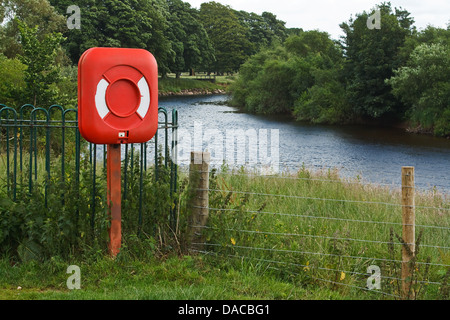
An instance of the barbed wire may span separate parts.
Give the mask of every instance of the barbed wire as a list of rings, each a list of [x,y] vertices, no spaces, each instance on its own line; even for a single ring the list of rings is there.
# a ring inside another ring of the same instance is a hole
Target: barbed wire
[[[231,190],[213,189],[209,189],[211,188],[205,189],[199,188],[195,190],[201,191],[205,191],[220,192],[240,194],[266,196],[291,198],[307,200],[327,201],[336,202],[352,203],[369,204],[379,204],[388,206],[405,207],[410,207],[424,209],[430,209],[439,210],[450,211],[450,208],[435,207],[421,206],[412,206],[386,202],[368,201],[359,200],[337,199],[333,199],[313,197],[309,197],[293,195],[276,194],[266,193],[262,193],[242,191]]]
[[[362,220],[343,218],[329,217],[309,215],[305,215],[282,213],[271,212],[265,211],[245,210],[244,213],[261,214],[281,215],[282,216],[297,217],[304,218],[319,219],[340,221],[351,222],[365,223],[380,224],[392,225],[401,226],[413,226],[425,228],[432,228],[437,229],[450,230],[450,227],[435,226],[425,225],[411,224],[407,224],[392,222],[380,221]],[[219,208],[204,207],[198,206],[193,206],[193,208],[204,209],[215,211],[232,211],[237,212],[242,210],[237,209]]]
[[[287,264],[302,267],[313,268],[336,272],[339,271],[350,274],[354,274],[368,276],[372,276],[366,272],[365,274],[356,272],[334,269],[320,267],[316,267],[311,265],[304,265],[292,263],[263,259],[245,256],[227,255],[227,256],[232,258],[247,259],[251,259],[259,261],[268,263]],[[392,296],[397,298],[401,298],[400,296],[376,290],[371,290],[367,288],[334,281],[326,279],[316,277],[309,274],[302,274],[292,271],[288,273],[299,275],[303,275],[316,280],[327,282],[340,285],[352,287],[358,289],[364,290],[369,292]],[[191,251],[203,254],[210,255],[215,254],[216,256],[219,254],[206,251],[197,250],[193,249],[190,249]],[[380,276],[380,278],[390,279],[395,280],[401,280],[403,279],[392,277]],[[441,285],[441,283],[421,281],[417,283],[424,283]],[[267,267],[281,272],[285,272],[285,270],[269,266]]]
[[[308,270],[309,268],[314,269],[337,272],[338,271],[343,272],[346,274],[352,274],[364,276],[368,277],[372,275],[372,274],[346,270],[329,268],[316,266],[312,264],[301,264],[289,262],[265,259],[253,257],[244,256],[240,256],[227,254],[228,257],[243,258],[255,260],[268,263],[285,264],[303,268]],[[198,250],[194,249],[188,249],[191,251],[211,255],[213,254],[217,256],[220,254],[216,252]],[[378,276],[383,279],[396,280],[403,281],[403,279],[397,277],[385,276]],[[418,281],[418,283],[423,283],[441,285],[442,283],[427,281]]]
[[[202,229],[218,230],[222,230],[234,232],[247,233],[268,235],[287,236],[293,236],[315,238],[319,238],[333,240],[352,241],[369,243],[386,244],[401,245],[399,246],[408,245],[416,245],[413,243],[404,243],[390,242],[374,240],[359,239],[351,238],[345,238],[325,236],[314,235],[306,234],[286,233],[268,232],[264,231],[246,230],[235,229],[225,228],[219,228],[204,226],[191,226],[191,228]],[[420,247],[424,247],[442,249],[450,249],[450,247],[445,246],[441,246],[420,244]]]
[[[257,174],[253,173],[234,172],[243,170],[241,165],[234,168],[227,168],[226,171],[220,170],[221,164],[219,168],[213,167],[216,171],[217,175],[244,176],[257,178],[276,179],[299,180],[335,183],[353,184],[358,185],[376,187],[378,186],[383,187],[387,187],[398,191],[402,188],[409,188],[421,190],[424,192],[432,192],[427,188],[441,187],[445,189],[448,188],[444,185],[438,184],[430,185],[428,184],[426,190],[422,182],[421,186],[403,186],[396,182],[379,182],[366,180],[358,175],[355,177],[349,177],[347,176],[340,179],[326,179],[316,178],[296,177],[291,175],[298,174],[303,166],[300,165],[300,169],[296,168],[288,167],[289,171],[282,171],[281,173],[269,174],[261,173]],[[318,167],[321,170],[339,170],[339,168],[328,166],[316,166],[304,168],[307,170],[317,170]],[[179,168],[181,172],[188,173],[191,160],[186,160],[186,167],[181,162]],[[450,195],[444,192],[446,190],[441,190],[443,196],[446,198]],[[440,179],[443,177],[437,177],[433,176],[428,178]],[[207,172],[199,171],[199,173],[212,173],[211,170]],[[289,175],[284,177],[283,174]],[[313,176],[316,172],[312,172]],[[356,180],[357,181],[351,181],[349,180]]]
[[[195,252],[211,254],[209,252],[219,251],[221,256],[244,259],[252,259],[257,261],[269,263],[269,268],[279,270],[270,264],[278,264],[289,265],[307,270],[312,269],[369,277],[371,274],[339,269],[327,266],[322,266],[318,263],[302,264],[285,261],[277,261],[276,259],[284,260],[284,254],[293,255],[299,254],[305,257],[316,255],[320,257],[336,257],[340,259],[351,259],[360,263],[367,261],[378,261],[382,262],[404,264],[403,260],[396,260],[394,256],[390,258],[380,258],[361,256],[359,251],[356,255],[335,253],[327,253],[322,250],[315,251],[311,248],[307,248],[311,251],[302,251],[303,247],[297,250],[293,247],[284,249],[275,245],[267,247],[263,244],[246,243],[238,244],[231,238],[232,244],[216,240],[208,241],[195,241],[191,244],[207,251],[198,250]],[[437,210],[442,215],[450,210],[445,202],[429,205],[411,205],[401,204],[396,201],[386,200],[379,201],[325,198],[306,195],[279,194],[274,191],[270,193],[234,190],[226,185],[224,189],[216,188],[197,188],[196,190],[202,192],[218,192],[229,195],[236,194],[267,197],[265,198],[275,197],[307,200],[318,201],[379,205],[392,207]],[[308,234],[304,233],[267,231],[237,226],[222,227],[202,226],[191,226],[191,229],[219,231],[225,232],[232,237],[239,237],[239,234],[247,234],[284,237],[303,237],[307,238],[343,241],[351,241],[376,244],[406,246],[414,243],[394,242],[392,238],[388,241],[361,239],[354,237],[341,237],[337,234],[331,235]],[[416,186],[405,186],[392,183],[392,184],[364,182],[360,180],[336,179],[332,177],[328,179],[321,176],[303,177],[290,174],[266,175],[246,171],[242,172],[217,171],[212,174],[223,175],[233,177],[246,177],[268,181],[272,179],[327,183],[350,184],[357,184],[362,186],[379,187],[388,186],[391,190],[396,187],[395,192],[399,192],[405,188],[416,190]],[[326,216],[320,216],[309,214],[311,210],[307,210],[306,214],[291,214],[257,210],[246,210],[242,208],[213,208],[208,205],[202,207],[193,205],[194,208],[216,211],[276,215],[293,217],[363,223],[403,226],[412,226],[446,231],[450,230],[447,226],[407,224],[397,222],[377,221],[332,217],[335,214],[325,213]],[[319,278],[308,274],[306,275],[316,280],[355,288],[383,294],[397,298],[402,298],[394,294],[378,291],[373,291],[356,285]],[[413,261],[417,266],[422,265],[427,266],[450,267],[449,264],[432,262],[428,261]],[[420,244],[420,247],[449,250],[450,246],[426,244]],[[443,285],[439,282],[427,281],[423,279],[415,279],[415,284],[422,284]],[[379,277],[388,280],[406,281],[391,275]],[[208,213],[199,212],[198,215],[208,215]],[[210,175],[199,179],[210,179]],[[201,235],[202,231],[197,231],[196,235]],[[230,251],[238,255],[226,254]],[[264,258],[273,256],[273,260]],[[244,252],[251,253],[249,257]],[[318,240],[313,243],[321,244]],[[248,238],[251,242],[251,237],[243,236]],[[200,173],[212,173],[208,171]],[[227,181],[227,177],[222,177]],[[291,274],[300,274],[295,272]]]
[[[300,162],[294,163],[279,162],[277,167],[282,168],[274,173],[259,173],[260,176],[265,177],[272,177],[277,178],[281,174],[286,174],[290,175],[297,174],[303,169],[307,171],[316,170],[311,173],[317,173],[321,171],[334,172],[338,173],[347,171],[344,165],[340,166],[326,165],[322,164],[318,165],[306,165]],[[231,171],[253,170],[264,169],[264,166],[258,165],[257,163],[252,166],[252,163],[226,164],[225,170],[221,170],[224,164],[223,161],[217,163],[217,166],[210,166],[219,174],[228,174],[233,175],[242,174],[242,172],[235,173]],[[371,181],[364,179],[361,172],[356,174],[356,178],[354,174],[348,175],[341,175],[346,179],[362,179],[359,181],[366,181],[362,183],[375,184],[379,184],[387,186],[394,184],[402,185],[391,181],[381,182]],[[427,178],[438,179],[442,179],[442,176],[431,176],[427,175]],[[190,164],[191,160],[187,159],[182,163]],[[211,163],[216,164],[212,160]],[[232,172],[225,172],[230,171]]]
[[[403,263],[403,260],[388,259],[384,258],[364,257],[360,256],[344,255],[333,254],[329,253],[315,252],[304,251],[284,249],[265,248],[255,247],[242,246],[236,245],[231,246],[227,244],[202,243],[192,243],[192,245],[199,246],[221,247],[224,248],[236,248],[250,250],[256,250],[278,252],[289,253],[306,254],[328,256],[335,257],[356,259],[367,260],[372,260],[388,262]],[[433,266],[437,266],[450,267],[450,265],[446,264],[441,264],[428,262],[416,261],[416,264]]]
[[[403,186],[395,184],[382,183],[358,180],[359,181],[350,181],[346,179],[339,180],[314,178],[298,177],[293,176],[273,175],[264,175],[252,174],[229,172],[219,171],[221,172],[217,172],[217,175],[241,176],[253,178],[270,179],[290,180],[309,181],[321,182],[338,183],[353,184],[357,184],[367,186],[386,186],[400,188]],[[208,172],[202,171],[196,171],[202,173],[211,173],[209,170]],[[415,188],[413,187],[406,187],[409,188]]]

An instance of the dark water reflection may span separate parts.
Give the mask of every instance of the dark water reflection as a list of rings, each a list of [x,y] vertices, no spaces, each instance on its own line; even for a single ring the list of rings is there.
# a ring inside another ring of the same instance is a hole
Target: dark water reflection
[[[297,169],[303,165],[308,168],[337,168],[344,176],[353,178],[360,175],[365,181],[392,184],[396,186],[401,185],[401,166],[414,166],[416,170],[416,184],[418,188],[429,189],[435,186],[439,190],[450,194],[450,140],[423,135],[409,134],[400,129],[362,126],[340,126],[314,125],[295,122],[284,116],[268,116],[252,115],[239,112],[235,109],[224,104],[227,96],[196,96],[194,97],[181,97],[160,99],[160,106],[170,111],[175,107],[179,112],[179,121],[180,127],[189,130],[193,130],[195,121],[201,122],[203,130],[215,128],[224,132],[228,129],[279,129],[279,157],[281,169]]]

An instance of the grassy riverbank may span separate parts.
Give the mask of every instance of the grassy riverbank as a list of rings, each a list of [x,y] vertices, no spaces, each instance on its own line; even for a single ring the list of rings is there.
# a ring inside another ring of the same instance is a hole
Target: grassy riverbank
[[[85,248],[83,255],[66,260],[56,257],[43,261],[18,262],[6,255],[0,261],[0,299],[163,299],[168,300],[265,299],[320,300],[324,299],[369,300],[395,299],[398,295],[399,269],[397,261],[401,260],[401,244],[395,235],[401,233],[401,196],[398,188],[363,184],[359,180],[349,181],[341,179],[336,171],[312,172],[303,168],[296,175],[271,177],[255,176],[245,171],[211,174],[210,215],[205,231],[205,243],[200,253],[160,247],[157,239],[147,236],[140,239],[132,235],[124,235],[123,249],[115,261],[110,259],[103,250]],[[449,204],[444,195],[432,190],[428,192],[416,192],[416,221],[420,247],[413,280],[418,299],[448,299],[448,285],[445,277],[450,261],[448,250]],[[369,276],[366,272],[370,265],[380,266],[382,274],[381,290],[367,291],[366,284]],[[66,284],[69,276],[66,272],[68,265],[78,265],[81,271],[81,290],[68,290]],[[180,213],[180,224],[185,224],[187,212],[183,208]]]
[[[178,79],[171,75],[167,76],[169,77],[159,79],[159,92],[160,96],[179,95],[206,94],[220,94],[226,93],[229,85],[234,81],[235,77],[233,76],[215,76],[215,82],[212,82],[204,80],[200,80],[194,76],[183,75]]]
[[[126,258],[122,257],[115,261],[105,257],[101,257],[97,260],[84,261],[70,261],[80,267],[81,273],[81,289],[71,291],[67,289],[66,282],[69,276],[66,272],[67,262],[59,261],[55,259],[42,264],[28,263],[11,267],[6,259],[0,260],[0,299],[47,299],[58,300],[75,299],[104,300],[213,300],[224,299],[228,300],[245,299],[315,299],[314,295],[301,288],[270,275],[259,275],[249,268],[244,270],[225,265],[217,266],[203,257],[169,257],[165,259],[158,259]],[[323,297],[334,294],[328,291]],[[334,297],[339,298],[335,293]]]

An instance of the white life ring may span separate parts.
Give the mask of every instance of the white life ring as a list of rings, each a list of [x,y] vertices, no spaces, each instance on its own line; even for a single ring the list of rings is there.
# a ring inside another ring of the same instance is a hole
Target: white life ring
[[[106,100],[106,91],[110,84],[107,80],[102,79],[98,82],[95,97],[95,105],[98,113],[101,118],[105,119],[107,115],[111,113],[111,111],[108,107]],[[150,92],[148,84],[144,76],[138,81],[137,86],[140,92],[141,100],[140,98],[140,103],[136,111],[140,118],[144,119],[148,112],[150,107]]]

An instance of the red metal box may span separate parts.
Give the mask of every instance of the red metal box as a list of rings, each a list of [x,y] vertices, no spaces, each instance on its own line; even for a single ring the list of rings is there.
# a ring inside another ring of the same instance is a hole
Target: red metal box
[[[91,48],[83,53],[79,61],[78,70],[78,105],[79,129],[81,134],[87,141],[98,144],[112,144],[143,143],[151,140],[157,131],[158,123],[158,74],[157,63],[153,55],[148,51],[141,49],[109,48]]]

